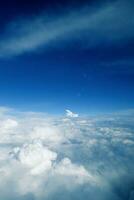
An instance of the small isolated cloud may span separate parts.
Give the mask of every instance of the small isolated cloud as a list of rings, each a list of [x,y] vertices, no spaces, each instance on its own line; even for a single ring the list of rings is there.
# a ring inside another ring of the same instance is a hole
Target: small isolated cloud
[[[72,112],[73,111],[67,110],[66,111],[66,115],[67,117],[76,118],[80,115],[77,114]]]

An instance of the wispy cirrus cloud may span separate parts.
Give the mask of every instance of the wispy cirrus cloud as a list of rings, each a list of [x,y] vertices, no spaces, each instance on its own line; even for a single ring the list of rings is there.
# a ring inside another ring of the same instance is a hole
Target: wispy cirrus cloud
[[[41,47],[48,48],[53,46],[57,48],[62,45],[66,45],[66,42],[72,42],[72,40],[78,40],[81,44],[82,48],[90,48],[97,45],[106,44],[117,42],[125,42],[131,38],[133,38],[134,28],[133,12],[132,7],[133,2],[118,1],[105,4],[97,8],[91,8],[87,6],[83,8],[70,11],[61,15],[47,15],[43,14],[39,16],[33,18],[18,20],[13,21],[8,24],[6,28],[3,32],[3,38],[1,35],[0,44],[0,55],[4,57],[5,56],[13,56],[22,54],[26,52],[35,51]]]

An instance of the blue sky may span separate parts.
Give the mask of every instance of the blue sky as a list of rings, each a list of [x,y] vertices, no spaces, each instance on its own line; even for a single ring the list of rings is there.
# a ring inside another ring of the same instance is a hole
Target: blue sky
[[[5,1],[1,3],[0,14],[0,23],[1,27],[0,36],[0,105],[5,106],[37,111],[43,111],[49,113],[61,113],[67,108],[88,114],[92,113],[109,112],[134,108],[134,49],[134,17],[133,10],[134,2],[131,0],[129,2],[125,1],[76,1],[40,1],[14,1]]]

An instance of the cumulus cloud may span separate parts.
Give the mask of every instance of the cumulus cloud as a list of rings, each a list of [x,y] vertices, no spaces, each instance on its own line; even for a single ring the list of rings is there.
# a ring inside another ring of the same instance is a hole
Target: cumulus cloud
[[[86,198],[100,200],[106,200],[108,195],[110,200],[119,200],[132,199],[133,197],[134,172],[133,171],[134,157],[133,153],[134,149],[134,141],[133,128],[132,113],[125,115],[119,114],[107,116],[90,118],[86,117],[71,118],[59,117],[48,116],[37,113],[28,113],[14,112],[11,111],[1,114],[0,135],[1,139],[0,146],[0,174],[1,178],[0,187],[0,199],[25,199],[45,200],[56,199],[82,199]]]
[[[24,144],[21,148],[17,147],[13,149],[12,155],[18,159],[21,163],[27,166],[31,169],[31,174],[40,174],[42,172],[46,171],[50,169],[52,165],[52,161],[56,159],[57,155],[55,152],[51,151],[48,149],[43,147],[43,146],[40,141],[34,141],[33,143],[29,144]]]
[[[114,41],[118,42],[122,41],[123,42],[133,37],[134,30],[133,27],[134,24],[133,19],[133,9],[132,11],[133,4],[130,0],[129,2],[123,1],[117,1],[113,2],[110,2],[99,7],[96,7],[92,9],[87,5],[83,8],[74,10],[62,15],[58,16],[57,15],[53,16],[45,15],[43,14],[32,19],[28,19],[16,20],[8,24],[6,28],[3,32],[3,36],[0,41],[0,56],[12,56],[22,54],[26,52],[37,50],[38,48],[43,47],[55,46],[56,48],[66,43],[65,41],[72,41],[72,39],[77,39],[82,45],[82,47],[86,46],[88,48],[104,43],[114,43]]]

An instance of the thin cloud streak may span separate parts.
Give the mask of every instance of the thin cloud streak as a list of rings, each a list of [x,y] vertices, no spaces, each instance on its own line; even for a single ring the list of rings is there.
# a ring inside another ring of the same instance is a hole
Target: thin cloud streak
[[[29,19],[17,20],[8,24],[6,29],[4,33],[4,38],[0,39],[0,57],[14,56],[22,54],[28,52],[34,51],[41,47],[47,48],[51,45],[57,48],[62,45],[66,44],[66,41],[71,41],[74,39],[80,41],[82,48],[85,44],[86,39],[86,44],[85,48],[91,48],[92,46],[99,45],[103,43],[120,42],[120,41],[125,42],[125,40],[133,37],[134,30],[133,28],[134,22],[132,19],[133,14],[130,7],[129,2],[126,9],[126,3],[120,2],[120,1],[115,3],[106,5],[98,9],[91,10],[88,6],[80,10],[75,10],[68,13],[63,16],[58,16],[60,17],[42,15],[30,20]]]

